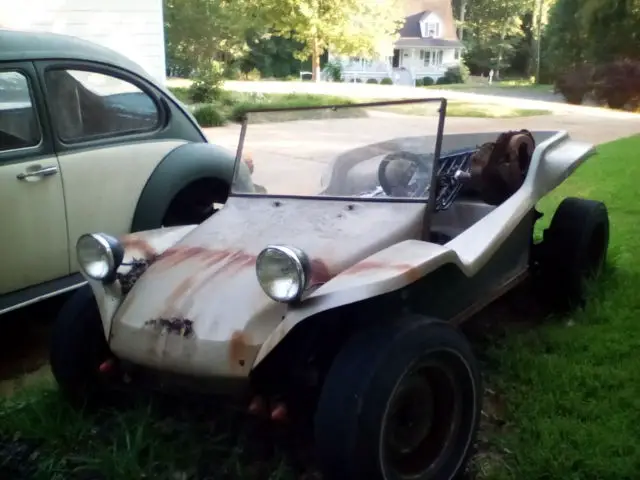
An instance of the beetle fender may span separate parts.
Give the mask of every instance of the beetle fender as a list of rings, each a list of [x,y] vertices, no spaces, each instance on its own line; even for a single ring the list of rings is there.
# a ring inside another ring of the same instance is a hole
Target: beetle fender
[[[416,240],[407,240],[382,250],[347,269],[316,290],[308,299],[298,306],[291,306],[284,318],[267,338],[260,348],[253,365],[254,369],[297,324],[319,313],[395,291],[407,286],[447,264],[454,264],[464,271],[456,253],[445,246]]]
[[[232,153],[218,146],[208,143],[188,143],[174,149],[159,163],[150,176],[138,200],[130,231],[135,232],[159,228],[162,224],[163,217],[173,199],[181,190],[194,181],[206,178],[217,179],[231,186],[235,159]]]

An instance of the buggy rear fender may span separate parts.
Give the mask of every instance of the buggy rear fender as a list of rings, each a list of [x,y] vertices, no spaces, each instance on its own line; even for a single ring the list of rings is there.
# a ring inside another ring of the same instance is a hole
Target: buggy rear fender
[[[141,260],[150,264],[156,257],[172,246],[194,229],[196,225],[163,228],[134,233],[123,236],[120,240],[125,250],[123,264],[118,269],[118,274],[125,276],[131,271],[131,266],[125,265],[135,260]],[[120,279],[108,284],[85,277],[92,290],[98,306],[103,325],[105,336],[108,340],[110,332],[112,321],[117,310],[126,296],[122,292]]]
[[[486,264],[523,219],[544,195],[555,189],[589,157],[596,152],[592,144],[570,140],[567,132],[559,131],[538,144],[533,154],[526,179],[518,191],[479,221],[469,227],[444,246],[416,240],[407,240],[382,250],[344,271],[318,289],[304,302],[298,306],[291,306],[283,320],[266,339],[259,351],[253,366],[255,368],[297,324],[319,313],[395,291],[405,287],[448,263],[454,264],[468,277],[473,276]]]
[[[402,289],[448,263],[454,263],[464,271],[456,253],[445,246],[417,240],[406,240],[378,252],[348,268],[315,291],[299,306],[290,306],[284,318],[266,339],[259,350],[253,365],[253,369],[268,355],[297,324],[319,313]]]

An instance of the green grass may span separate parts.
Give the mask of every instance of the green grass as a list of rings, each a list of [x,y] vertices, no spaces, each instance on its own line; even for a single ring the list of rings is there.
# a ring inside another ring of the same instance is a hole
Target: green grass
[[[606,480],[638,478],[640,467],[640,359],[638,353],[640,346],[640,297],[637,293],[640,282],[640,206],[636,199],[636,180],[640,175],[640,164],[632,160],[640,147],[640,135],[599,146],[599,155],[585,164],[564,184],[541,203],[541,210],[548,214],[541,227],[550,221],[550,216],[564,196],[580,196],[605,201],[609,209],[611,225],[610,268],[585,310],[575,313],[571,318],[551,321],[524,333],[514,333],[488,353],[494,369],[489,376],[490,385],[499,395],[504,425],[491,435],[486,478],[498,480],[514,479],[593,479]]]
[[[219,126],[229,122],[238,122],[247,110],[272,107],[283,108],[311,106],[322,106],[338,104],[348,104],[376,100],[357,99],[317,94],[264,94],[224,91],[219,100],[212,104],[196,105],[190,105],[196,118],[203,127]],[[448,103],[447,116],[455,117],[509,118],[552,114],[545,110],[521,109],[499,105],[452,101]],[[251,122],[255,123],[318,118],[326,118],[326,111],[310,111],[303,113],[299,112],[262,115],[256,114],[251,115]],[[434,115],[433,110],[425,109],[424,105],[409,105],[397,107],[384,107],[384,110],[411,115]],[[178,99],[189,106],[188,88],[170,88]],[[361,110],[353,109],[330,115],[334,118],[342,116],[359,117],[367,115]],[[212,115],[213,110],[219,111],[220,115]]]
[[[551,115],[553,112],[547,110],[521,109],[498,104],[487,104],[458,101],[449,101],[447,104],[447,117],[466,117],[489,118],[511,118],[544,115]],[[384,110],[411,115],[434,115],[433,109],[427,108],[422,104],[411,104],[394,107],[383,107]]]
[[[507,89],[530,90],[549,92],[553,92],[553,86],[546,84],[536,84],[528,80],[505,80],[491,83],[490,85],[487,81],[480,82],[476,81],[467,83],[443,85],[431,85],[422,88],[432,89],[453,90],[463,90],[498,89]]]
[[[507,326],[508,335],[482,353],[486,361],[487,384],[490,389],[486,411],[493,419],[482,433],[483,447],[476,461],[479,480],[605,480],[636,479],[640,470],[640,324],[640,296],[636,295],[640,280],[640,204],[635,200],[636,179],[640,177],[640,164],[632,160],[640,149],[640,135],[599,146],[599,154],[584,165],[557,190],[542,201],[539,207],[545,214],[539,230],[549,222],[552,213],[564,196],[582,196],[607,202],[611,221],[610,267],[584,311],[577,312],[569,318],[547,320],[526,329]],[[283,444],[269,436],[260,436],[228,411],[209,403],[197,407],[157,401],[94,416],[73,412],[56,394],[48,376],[39,374],[37,381],[27,382],[24,390],[0,401],[0,478],[46,480],[126,480],[148,478],[163,480],[227,479],[278,480],[304,478],[278,446],[275,450],[259,451],[257,445]]]

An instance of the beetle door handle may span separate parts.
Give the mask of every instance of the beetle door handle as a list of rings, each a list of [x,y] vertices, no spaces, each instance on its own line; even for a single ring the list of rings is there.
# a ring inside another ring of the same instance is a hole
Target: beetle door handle
[[[26,180],[30,178],[39,177],[41,178],[57,174],[58,172],[58,166],[50,166],[48,167],[40,168],[36,170],[29,171],[22,173],[17,174],[17,180]]]

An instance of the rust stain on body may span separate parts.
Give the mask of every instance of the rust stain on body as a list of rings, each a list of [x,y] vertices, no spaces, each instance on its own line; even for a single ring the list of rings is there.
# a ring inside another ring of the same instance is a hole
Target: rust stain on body
[[[149,320],[145,322],[145,326],[153,328],[160,331],[165,331],[170,334],[176,334],[188,338],[192,337],[194,333],[193,326],[193,322],[190,320],[177,317],[172,318],[162,318]]]
[[[229,363],[231,368],[242,367],[246,365],[250,352],[249,340],[246,334],[241,331],[234,331],[231,335],[229,343]]]
[[[393,264],[375,261],[362,261],[343,271],[343,275],[357,275],[361,273],[364,273],[375,270],[392,270],[406,275],[410,282],[414,282],[422,278],[422,274],[416,269],[414,265],[403,263],[397,264]]]
[[[129,235],[122,238],[121,242],[125,250],[136,250],[142,253],[145,260],[149,260],[156,256],[156,250],[145,240],[139,237],[133,235]]]

